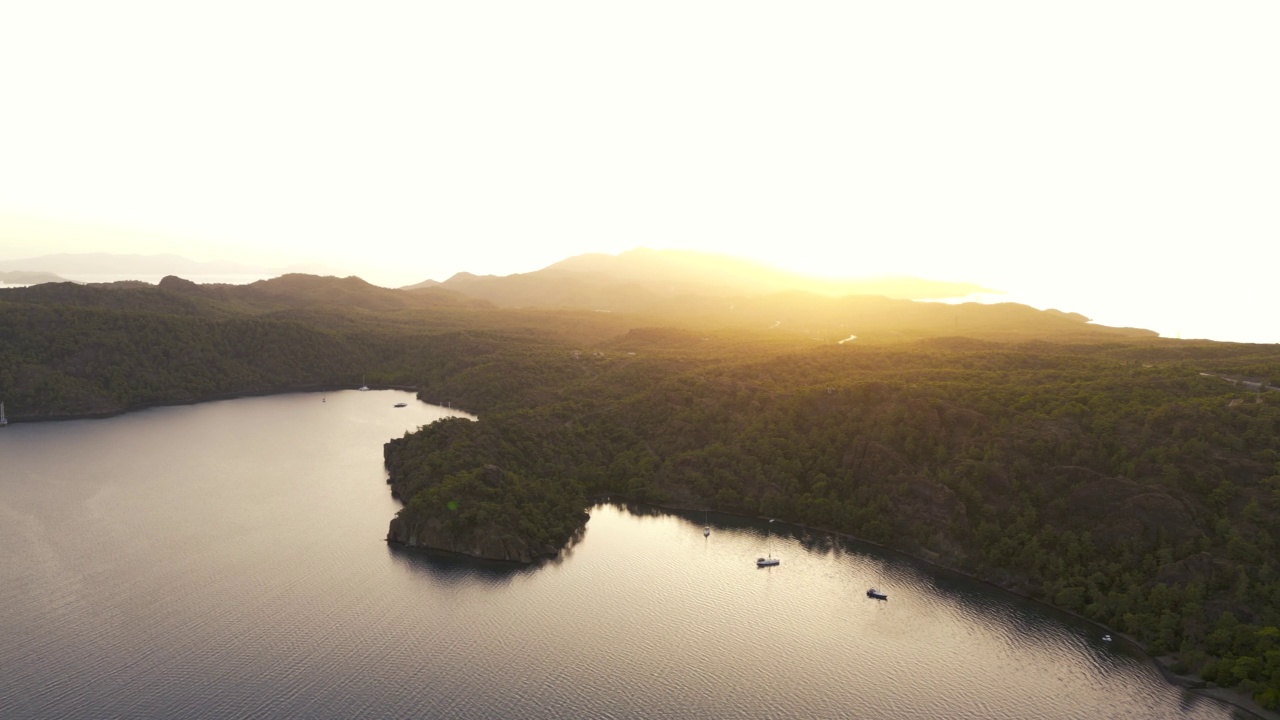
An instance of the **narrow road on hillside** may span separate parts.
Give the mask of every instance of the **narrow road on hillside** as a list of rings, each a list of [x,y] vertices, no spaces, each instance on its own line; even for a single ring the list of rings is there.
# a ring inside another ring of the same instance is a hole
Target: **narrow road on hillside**
[[[1263,385],[1262,381],[1258,380],[1250,380],[1243,378],[1204,372],[1200,372],[1200,376],[1215,377],[1228,381],[1234,384],[1242,385],[1251,390],[1258,390],[1260,386],[1267,391],[1280,391],[1280,387],[1269,385]]]

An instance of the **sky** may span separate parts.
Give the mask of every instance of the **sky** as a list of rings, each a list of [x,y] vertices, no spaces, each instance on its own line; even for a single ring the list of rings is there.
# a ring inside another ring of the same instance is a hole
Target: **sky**
[[[901,274],[987,285],[1027,304],[1079,312],[1103,324],[1146,327],[1172,337],[1279,343],[1280,250],[1280,3],[1159,0],[990,1],[530,0],[362,2],[0,0],[0,260],[61,252],[162,253],[279,266],[317,263],[391,287],[466,272],[501,275],[532,271],[573,255],[644,247],[695,249],[757,259],[793,270],[848,277]]]

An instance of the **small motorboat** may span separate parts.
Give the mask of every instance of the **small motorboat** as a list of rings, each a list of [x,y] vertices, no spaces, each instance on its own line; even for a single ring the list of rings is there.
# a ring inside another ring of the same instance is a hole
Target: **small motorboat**
[[[1105,642],[1111,642],[1113,637],[1109,634],[1104,634],[1101,639]]]
[[[397,408],[402,408],[407,406],[407,403],[401,402],[402,403],[397,403],[393,406]]]
[[[780,565],[780,560],[772,557],[765,557],[763,558],[758,558],[756,562],[757,567],[765,567]]]
[[[874,588],[870,588],[867,592],[867,597],[874,599],[881,600],[887,600],[887,594],[881,592]]]

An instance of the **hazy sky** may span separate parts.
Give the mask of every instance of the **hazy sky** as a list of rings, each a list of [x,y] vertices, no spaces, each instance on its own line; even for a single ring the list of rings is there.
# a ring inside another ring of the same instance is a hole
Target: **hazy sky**
[[[392,286],[464,271],[499,274],[530,271],[578,253],[674,247],[730,253],[831,275],[907,274],[988,284],[1034,304],[1081,312],[1103,323],[1149,327],[1169,336],[1280,342],[1280,219],[1280,2],[1102,0],[1058,2],[651,0],[384,2],[0,0],[0,259],[59,252],[161,252],[277,265],[318,262]]]

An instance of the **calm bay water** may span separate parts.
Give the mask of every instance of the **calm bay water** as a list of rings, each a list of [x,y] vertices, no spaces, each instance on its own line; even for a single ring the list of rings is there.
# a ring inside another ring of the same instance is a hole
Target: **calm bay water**
[[[814,718],[1151,718],[1244,718],[1246,714],[1166,684],[1148,661],[1102,641],[1094,628],[982,585],[938,573],[884,552],[766,523],[711,514],[712,536],[702,537],[703,516],[610,505],[595,506],[584,537],[555,562],[526,570],[401,551],[382,542],[398,504],[389,497],[380,455],[384,440],[455,412],[418,403],[407,392],[346,392],[272,396],[148,410],[105,420],[12,425],[0,432],[0,701],[2,718]],[[756,569],[753,559],[767,551],[783,560],[778,568]],[[888,603],[865,598],[870,584],[889,593]]]

